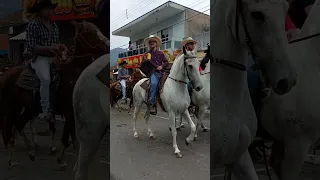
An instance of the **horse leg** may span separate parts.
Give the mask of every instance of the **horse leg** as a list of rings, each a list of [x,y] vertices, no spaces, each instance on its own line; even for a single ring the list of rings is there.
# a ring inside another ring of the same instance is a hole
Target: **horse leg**
[[[176,125],[176,116],[174,112],[170,111],[169,114],[169,121],[171,125],[171,131],[173,139],[173,146],[175,155],[179,158],[183,157],[182,156],[181,152],[178,147],[176,139],[177,134]]]
[[[57,151],[57,148],[55,144],[55,137],[56,129],[55,125],[56,121],[55,116],[54,114],[49,120],[49,129],[51,133],[51,142],[49,146],[50,148],[51,153],[53,153]]]
[[[65,168],[67,165],[64,158],[66,148],[70,147],[69,146],[69,138],[72,133],[72,129],[74,125],[74,120],[73,113],[70,113],[65,115],[65,123],[63,129],[63,131],[61,139],[61,143],[57,157],[57,161],[60,166],[60,168]]]
[[[13,133],[14,123],[12,122],[12,118],[8,118],[7,116],[4,116],[4,120],[2,134],[3,139],[6,149],[7,147],[8,157],[8,165],[11,167],[13,167],[19,164],[18,161],[14,161],[13,158],[13,153],[15,145],[15,137]]]
[[[306,139],[299,137],[301,138],[295,139],[291,139],[285,142],[284,145],[284,158],[282,166],[282,172],[280,177],[278,178],[281,180],[297,180],[299,179],[299,175],[305,159],[310,148],[312,144],[312,142]]]
[[[187,109],[183,115],[183,118],[187,120],[188,120],[189,126],[190,124],[191,131],[190,135],[186,138],[186,145],[187,145],[192,141],[194,140],[196,132],[196,127],[194,123],[191,118],[188,110]]]
[[[143,103],[144,102],[139,102],[135,101],[133,116],[133,127],[134,137],[137,138],[138,138],[138,134],[136,130],[136,123],[141,107]],[[148,108],[150,109],[149,106]]]
[[[272,147],[272,152],[269,161],[269,163],[277,176],[277,177],[281,177],[282,165],[284,157],[284,146],[283,142],[277,140],[273,142]]]
[[[233,164],[227,166],[228,169],[231,173],[232,171],[237,179],[238,180],[259,180],[259,179],[255,170],[252,160],[248,151],[247,149],[242,155],[238,161]]]
[[[16,115],[16,119],[15,123],[16,123],[15,127],[16,127],[20,135],[24,138],[24,142],[28,150],[28,154],[31,161],[34,161],[35,159],[35,151],[34,147],[31,142],[27,136],[25,132],[25,126],[28,121],[33,119],[34,118],[33,109],[31,108],[22,108],[21,115]]]
[[[145,115],[145,124],[146,122],[148,132],[149,138],[153,139],[154,138],[154,134],[153,134],[149,120],[150,118],[150,108],[148,105],[147,111]]]
[[[99,148],[100,142],[106,132],[107,127],[103,127],[99,126],[97,130],[91,131],[97,133],[93,136],[90,136],[85,130],[81,130],[78,134],[80,145],[77,162],[75,166],[76,171],[75,176],[75,180],[86,180],[88,179],[89,171],[89,166],[90,164],[93,160],[94,156]]]
[[[198,128],[201,126],[201,127],[203,131],[203,132],[207,132],[207,128],[205,127],[203,123],[203,119],[205,114],[205,112],[207,108],[206,106],[199,106],[197,111],[196,111],[195,115],[197,118],[196,132],[196,136],[194,137],[197,137]]]
[[[29,123],[30,127],[32,142],[35,148],[38,148],[39,146],[39,144],[37,138],[35,127],[35,123],[37,119],[37,117],[33,117],[30,121]]]

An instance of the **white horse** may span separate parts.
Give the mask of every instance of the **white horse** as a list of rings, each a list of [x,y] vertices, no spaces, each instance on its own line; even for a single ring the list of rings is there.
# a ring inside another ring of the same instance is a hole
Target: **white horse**
[[[110,127],[110,108],[110,90],[95,76],[110,62],[110,55],[106,54],[97,59],[83,71],[81,75],[77,81],[73,93],[73,105],[75,116],[75,120],[77,140],[79,141],[80,147],[77,161],[74,168],[75,172],[75,180],[88,180],[88,170],[89,166],[93,159],[99,147],[102,138],[106,132],[108,127]],[[107,173],[106,176],[110,176]]]
[[[207,130],[208,129],[204,126],[203,121],[204,116],[206,111],[210,106],[210,61],[209,61],[205,69],[200,73],[201,77],[201,82],[202,80],[203,87],[200,91],[196,91],[192,92],[191,100],[196,106],[196,111],[195,115],[197,118],[196,132],[196,136],[194,137],[197,137],[197,132],[199,127],[201,126],[202,129],[205,133]]]
[[[190,99],[187,88],[187,79],[189,78],[195,88],[196,91],[200,91],[202,88],[202,84],[200,80],[200,74],[198,70],[199,65],[200,65],[198,60],[196,60],[195,52],[188,52],[184,49],[184,54],[178,55],[174,62],[169,75],[166,81],[160,94],[162,101],[166,111],[168,112],[170,125],[173,138],[173,144],[174,152],[178,157],[182,157],[181,153],[177,145],[176,138],[177,135],[175,118],[179,115],[184,117],[188,121],[191,126],[191,131],[190,135],[186,139],[186,143],[189,144],[194,139],[196,128],[191,118],[187,108],[189,107],[190,103]],[[141,84],[147,80],[147,78],[144,78],[137,83],[134,87],[133,92],[134,107],[133,120],[133,125],[134,137],[138,138],[138,134],[136,128],[136,123],[137,117],[141,107],[146,100],[146,90],[141,87]],[[147,111],[145,117],[145,121],[147,125],[149,137],[152,138],[154,137],[149,121],[150,113],[150,106],[148,106]]]
[[[210,129],[211,135],[211,143],[210,151],[211,165],[214,169],[217,165],[226,165],[229,177],[231,171],[236,176],[238,180],[258,180],[248,149],[255,137],[257,129],[257,120],[248,89],[246,67],[249,51],[254,55],[256,64],[263,74],[264,80],[268,86],[271,86],[275,93],[282,95],[289,92],[296,82],[296,75],[290,63],[288,52],[288,43],[284,28],[285,17],[288,7],[286,0],[216,0],[211,2],[210,22],[211,34],[210,52],[212,53],[211,62],[213,70],[211,73],[211,102],[210,115],[212,120]]]
[[[320,115],[319,106],[320,98],[319,94],[320,90],[319,73],[320,66],[319,62],[320,56],[319,51],[320,37],[315,37],[310,39],[304,40],[290,45],[291,59],[292,63],[297,71],[297,84],[295,88],[287,94],[283,96],[279,96],[273,92],[267,97],[262,100],[261,117],[261,123],[268,133],[276,139],[275,143],[272,150],[272,156],[275,161],[271,164],[280,180],[298,180],[300,172],[309,150],[312,146],[320,137]],[[309,36],[320,32],[320,24],[318,19],[320,15],[320,5],[318,0],[315,4],[301,31],[300,37]]]

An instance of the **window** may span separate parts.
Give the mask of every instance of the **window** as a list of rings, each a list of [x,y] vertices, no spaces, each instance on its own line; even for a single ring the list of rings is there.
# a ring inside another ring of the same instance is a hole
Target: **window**
[[[168,41],[169,41],[169,29],[167,28],[162,30],[161,31],[161,39],[162,43],[164,43]]]

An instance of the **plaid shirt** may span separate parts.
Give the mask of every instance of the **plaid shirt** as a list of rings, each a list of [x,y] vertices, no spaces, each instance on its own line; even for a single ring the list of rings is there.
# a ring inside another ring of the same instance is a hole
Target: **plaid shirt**
[[[34,50],[35,45],[42,46],[51,46],[54,44],[59,44],[59,32],[58,27],[55,22],[51,21],[52,29],[50,30],[43,24],[40,18],[36,18],[29,23],[26,30],[26,37],[27,47],[28,51],[30,51],[34,57],[38,55]],[[49,51],[48,53],[44,54],[46,56],[50,56],[50,55]]]

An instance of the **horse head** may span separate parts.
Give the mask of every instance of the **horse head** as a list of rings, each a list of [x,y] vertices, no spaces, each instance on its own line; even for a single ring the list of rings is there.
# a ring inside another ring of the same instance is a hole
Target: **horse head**
[[[196,91],[200,91],[202,88],[203,87],[201,81],[199,69],[200,63],[197,59],[196,53],[195,49],[194,51],[187,51],[184,47],[183,49],[183,54],[182,54],[176,57],[178,58],[173,62],[176,62],[180,64],[180,70],[185,76],[187,78],[190,80],[191,84]],[[173,69],[178,66],[173,66],[171,72],[177,70],[173,70]]]
[[[267,85],[273,88],[274,92],[280,95],[284,94],[290,91],[292,87],[296,84],[296,73],[294,70],[289,58],[288,47],[288,42],[285,31],[284,25],[288,7],[288,3],[284,0],[238,0],[232,1],[234,6],[227,5],[230,7],[234,7],[227,10],[227,19],[230,33],[234,37],[234,41],[244,48],[248,49],[255,61],[255,66],[259,69],[266,84]]]

